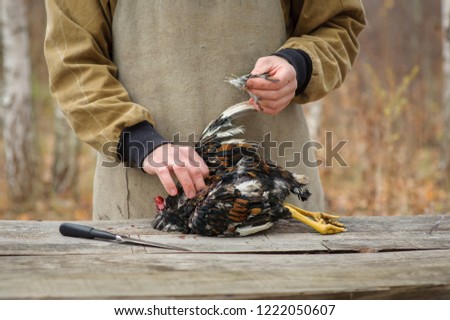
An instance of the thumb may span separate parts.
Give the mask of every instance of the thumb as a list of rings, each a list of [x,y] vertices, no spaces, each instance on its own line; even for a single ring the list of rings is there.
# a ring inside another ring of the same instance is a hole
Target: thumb
[[[261,57],[263,58],[259,58],[256,63],[253,70],[250,72],[253,74],[262,74],[270,71],[271,65],[268,60],[267,57]]]

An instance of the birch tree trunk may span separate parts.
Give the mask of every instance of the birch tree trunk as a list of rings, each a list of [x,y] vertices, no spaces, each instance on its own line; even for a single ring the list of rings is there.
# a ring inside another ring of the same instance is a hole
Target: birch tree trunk
[[[6,165],[5,172],[12,201],[24,203],[29,197],[32,191],[33,171],[32,117],[31,94],[31,63],[29,53],[29,46],[28,27],[25,2],[21,0],[1,0],[2,11],[3,68],[4,74],[3,109],[4,117],[3,137]]]
[[[61,110],[55,104],[55,136],[54,159],[52,169],[53,191],[59,194],[72,193],[77,199],[78,195],[78,190],[77,186],[78,182],[78,157],[80,150],[80,145],[79,141],[68,124]]]
[[[443,40],[443,96],[442,100],[443,112],[443,119],[444,127],[442,146],[442,169],[445,170],[443,176],[448,178],[450,174],[450,0],[441,0],[442,6],[442,18]]]

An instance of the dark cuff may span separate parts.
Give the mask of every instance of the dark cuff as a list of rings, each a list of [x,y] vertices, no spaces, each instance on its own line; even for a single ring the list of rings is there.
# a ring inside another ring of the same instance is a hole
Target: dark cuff
[[[147,155],[151,153],[155,149],[161,145],[169,143],[169,141],[161,136],[150,123],[146,121],[142,121],[132,126],[126,128],[122,131],[117,149],[118,155],[120,160],[126,163],[131,167],[142,168],[142,164]]]
[[[273,54],[273,55],[281,57],[285,59],[294,67],[296,71],[297,85],[296,95],[301,94],[306,88],[311,78],[312,74],[312,61],[309,55],[304,51],[299,49],[285,48]]]

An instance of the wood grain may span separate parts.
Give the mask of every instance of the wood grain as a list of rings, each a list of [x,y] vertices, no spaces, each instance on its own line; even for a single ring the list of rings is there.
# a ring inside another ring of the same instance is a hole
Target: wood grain
[[[280,222],[270,232],[245,238],[210,238],[188,235],[160,233],[150,228],[147,220],[80,222],[106,230],[149,240],[190,248],[192,252],[180,252],[139,246],[121,245],[104,241],[62,237],[58,231],[60,222],[46,222],[0,221],[0,299],[251,299],[450,299],[450,231],[449,216],[445,216],[439,227],[430,234],[431,229],[441,216],[414,216],[409,217],[351,217],[343,219],[350,231],[338,235],[322,236],[295,222]]]

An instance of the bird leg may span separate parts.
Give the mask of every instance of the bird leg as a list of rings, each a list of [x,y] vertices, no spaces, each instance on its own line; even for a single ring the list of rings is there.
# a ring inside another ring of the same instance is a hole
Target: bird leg
[[[333,234],[342,232],[346,230],[344,225],[336,220],[340,217],[320,212],[311,212],[292,205],[288,203],[284,203],[284,207],[290,211],[293,218],[307,225],[322,234]]]

